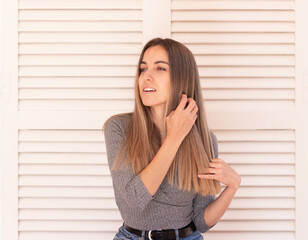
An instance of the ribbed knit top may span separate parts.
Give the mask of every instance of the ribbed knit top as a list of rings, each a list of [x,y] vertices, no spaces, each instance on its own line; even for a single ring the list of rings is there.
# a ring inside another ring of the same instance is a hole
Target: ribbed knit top
[[[147,190],[141,179],[139,174],[135,176],[131,167],[129,165],[126,169],[112,170],[111,174],[116,203],[123,219],[128,226],[141,230],[168,229],[176,229],[181,228],[187,225],[193,220],[197,228],[201,232],[205,232],[211,228],[204,222],[204,212],[207,205],[213,201],[215,196],[211,195],[205,196],[182,190],[170,185],[166,176],[153,198]],[[114,116],[109,119],[105,126],[104,132],[109,169],[111,170],[117,153],[122,145],[121,142],[126,139],[126,130],[132,114],[128,113],[121,116]],[[213,143],[215,158],[218,158],[218,147],[216,135],[211,130],[211,135]]]

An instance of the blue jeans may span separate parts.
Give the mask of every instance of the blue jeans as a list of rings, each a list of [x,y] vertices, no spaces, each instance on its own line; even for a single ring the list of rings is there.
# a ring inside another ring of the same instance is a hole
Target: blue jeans
[[[113,239],[114,240],[147,240],[149,239],[144,237],[145,232],[143,230],[143,236],[141,237],[131,233],[124,228],[124,226],[121,226]],[[178,234],[178,230],[176,230],[176,234],[177,240],[202,240],[204,239],[201,234],[198,230],[193,233],[190,235],[183,238],[179,238]]]

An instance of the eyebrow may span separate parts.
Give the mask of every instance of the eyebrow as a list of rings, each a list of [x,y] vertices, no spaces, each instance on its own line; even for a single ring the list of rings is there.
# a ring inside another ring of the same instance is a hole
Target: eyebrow
[[[153,64],[164,63],[168,65],[169,65],[169,63],[164,61],[155,61],[157,62],[153,62],[155,63]],[[142,61],[141,64],[148,64],[144,61]]]

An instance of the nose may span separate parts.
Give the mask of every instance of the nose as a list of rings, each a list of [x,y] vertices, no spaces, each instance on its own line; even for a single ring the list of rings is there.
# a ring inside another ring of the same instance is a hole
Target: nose
[[[152,80],[153,76],[152,71],[151,69],[148,69],[144,71],[143,78],[145,80]]]

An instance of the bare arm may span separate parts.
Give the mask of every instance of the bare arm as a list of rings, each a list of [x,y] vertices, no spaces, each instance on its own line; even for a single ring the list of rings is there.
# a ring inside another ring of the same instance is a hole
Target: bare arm
[[[143,182],[149,193],[153,196],[154,196],[166,175],[172,163],[181,142],[167,137],[163,144],[151,162],[140,174],[140,176]]]
[[[214,201],[209,204],[205,210],[204,214],[204,218],[206,223],[208,226],[212,226],[217,223],[220,218],[222,217],[229,206],[236,192],[236,189],[233,189],[226,187],[219,197],[217,197]]]
[[[197,175],[201,178],[206,179],[213,179],[217,180],[221,182],[227,186],[221,194],[212,202],[206,207],[204,214],[204,220],[208,226],[212,226],[217,223],[217,222],[223,215],[229,206],[241,182],[241,178],[239,174],[226,163],[221,159],[217,158],[212,160],[210,164],[210,168],[208,168],[206,173]]]
[[[168,116],[166,120],[167,128],[167,135],[165,140],[161,147],[151,162],[140,174],[142,180],[149,193],[154,196],[166,175],[170,167],[182,141],[189,132],[194,124],[197,117],[196,112],[197,114],[198,108],[195,102],[192,98],[187,99],[187,96],[183,94],[180,103],[175,111],[172,111]],[[184,109],[187,102],[189,102],[188,106]]]

